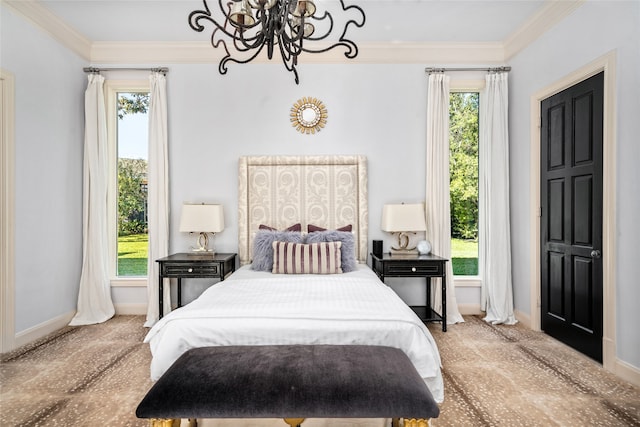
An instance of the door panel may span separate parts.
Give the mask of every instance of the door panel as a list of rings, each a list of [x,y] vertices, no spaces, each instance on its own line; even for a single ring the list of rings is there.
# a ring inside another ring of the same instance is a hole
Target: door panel
[[[541,314],[542,328],[545,332],[597,360],[602,362],[602,261],[600,254],[602,247],[602,156],[603,72],[541,102],[541,107],[541,249]]]

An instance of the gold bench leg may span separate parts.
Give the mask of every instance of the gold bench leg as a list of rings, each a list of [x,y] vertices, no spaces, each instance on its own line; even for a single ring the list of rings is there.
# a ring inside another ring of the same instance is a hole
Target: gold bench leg
[[[149,420],[149,426],[152,427],[180,427],[181,421],[180,419],[161,419],[153,418]]]
[[[429,427],[429,419],[409,419],[403,418],[403,427]]]
[[[300,427],[300,426],[305,419],[303,418],[285,418],[284,420],[289,426],[294,427]]]

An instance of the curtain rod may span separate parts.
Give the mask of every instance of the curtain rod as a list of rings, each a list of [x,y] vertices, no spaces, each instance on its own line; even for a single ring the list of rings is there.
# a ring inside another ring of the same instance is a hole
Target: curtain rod
[[[102,71],[149,71],[162,73],[166,75],[169,69],[167,67],[149,68],[104,68],[86,67],[82,71],[89,73],[99,73]]]
[[[503,66],[499,67],[495,67],[475,68],[469,67],[471,68],[441,68],[431,67],[425,68],[425,72],[429,74],[434,73],[439,73],[449,71],[453,72],[458,71],[476,71],[499,72],[507,72],[511,70],[511,66]]]

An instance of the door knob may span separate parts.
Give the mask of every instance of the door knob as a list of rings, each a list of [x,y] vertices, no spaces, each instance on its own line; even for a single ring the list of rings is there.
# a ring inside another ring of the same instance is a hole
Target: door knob
[[[599,259],[601,256],[601,252],[598,250],[592,250],[590,256],[595,259]]]

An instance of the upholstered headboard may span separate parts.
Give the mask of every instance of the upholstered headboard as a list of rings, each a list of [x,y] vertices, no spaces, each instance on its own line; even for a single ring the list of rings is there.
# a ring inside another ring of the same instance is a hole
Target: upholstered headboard
[[[253,239],[260,223],[282,230],[296,223],[301,223],[303,232],[311,224],[328,229],[334,229],[351,224],[355,233],[356,255],[360,262],[367,262],[368,216],[367,171],[366,156],[347,156],[335,155],[333,156],[248,156],[239,158],[238,226],[239,240],[239,257],[242,265],[250,263],[253,251]]]

